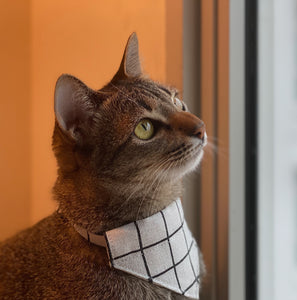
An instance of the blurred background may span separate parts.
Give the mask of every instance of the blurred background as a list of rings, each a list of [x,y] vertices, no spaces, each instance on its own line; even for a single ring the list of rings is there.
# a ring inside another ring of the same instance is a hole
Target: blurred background
[[[1,90],[0,129],[1,142],[0,153],[0,241],[34,224],[58,208],[51,195],[51,189],[56,177],[56,164],[51,148],[51,139],[54,123],[53,98],[55,83],[60,74],[69,73],[76,76],[94,89],[99,89],[110,80],[118,68],[128,36],[135,30],[138,35],[143,70],[153,79],[177,87],[191,110],[206,122],[209,144],[202,164],[197,172],[185,180],[184,206],[189,225],[203,252],[208,274],[203,285],[201,299],[210,300],[294,300],[297,294],[297,53],[297,0],[124,0],[58,0],[0,0],[0,86]]]

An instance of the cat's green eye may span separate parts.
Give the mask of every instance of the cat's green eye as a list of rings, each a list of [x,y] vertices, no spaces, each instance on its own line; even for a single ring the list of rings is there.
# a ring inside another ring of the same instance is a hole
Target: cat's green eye
[[[135,134],[139,139],[146,140],[150,139],[153,136],[154,132],[154,127],[151,121],[147,119],[143,119],[145,120],[141,120],[137,125],[134,131]]]

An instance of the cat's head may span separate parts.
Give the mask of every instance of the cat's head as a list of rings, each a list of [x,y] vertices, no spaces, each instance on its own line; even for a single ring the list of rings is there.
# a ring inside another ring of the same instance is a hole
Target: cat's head
[[[136,34],[132,34],[128,41],[119,70],[108,85],[97,91],[91,89],[78,79],[70,75],[62,75],[57,81],[55,93],[55,109],[56,121],[53,139],[53,148],[58,161],[59,175],[54,190],[56,197],[63,209],[77,223],[94,231],[111,227],[143,217],[162,209],[177,197],[181,196],[180,178],[196,168],[203,156],[203,148],[206,143],[206,136],[204,123],[194,115],[188,112],[186,106],[178,97],[176,90],[157,83],[147,78],[142,74],[138,51],[138,43]],[[100,226],[92,222],[100,220]]]

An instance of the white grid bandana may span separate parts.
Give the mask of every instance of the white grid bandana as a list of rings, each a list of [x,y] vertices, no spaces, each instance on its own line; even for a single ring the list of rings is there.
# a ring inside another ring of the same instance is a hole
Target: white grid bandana
[[[198,247],[185,221],[180,198],[161,211],[147,218],[130,223],[106,232],[105,237],[111,266],[115,268],[134,275],[138,277],[186,296],[195,299],[199,299],[199,292],[200,276]],[[87,232],[80,228],[75,227],[79,233],[91,242],[102,246],[102,236]]]

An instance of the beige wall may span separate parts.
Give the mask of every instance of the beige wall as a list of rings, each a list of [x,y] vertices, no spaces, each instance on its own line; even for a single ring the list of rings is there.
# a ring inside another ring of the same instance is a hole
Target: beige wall
[[[51,197],[51,189],[56,176],[55,160],[51,150],[51,137],[54,123],[53,104],[54,83],[61,73],[70,73],[78,77],[94,88],[99,88],[112,78],[119,65],[127,38],[131,32],[136,31],[140,41],[140,53],[145,71],[153,78],[164,82],[168,78],[170,82],[181,86],[181,32],[175,24],[182,24],[181,19],[175,22],[172,12],[181,18],[182,0],[148,0],[144,1],[134,0],[85,1],[71,0],[30,1],[20,0],[14,1],[0,0],[1,44],[0,51],[1,70],[0,74],[1,96],[0,123],[2,146],[0,150],[0,186],[1,190],[0,205],[0,240],[29,225],[34,223],[52,212],[56,206]],[[172,61],[178,64],[180,68],[175,68]],[[177,57],[172,56],[172,52],[176,52]],[[170,57],[172,67],[168,66]],[[170,6],[170,12],[165,8]],[[169,23],[171,30],[167,31]]]

